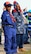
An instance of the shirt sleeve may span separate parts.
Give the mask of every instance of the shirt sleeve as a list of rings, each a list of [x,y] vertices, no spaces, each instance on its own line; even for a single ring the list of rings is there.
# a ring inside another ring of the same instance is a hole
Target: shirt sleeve
[[[1,18],[4,22],[6,20],[6,16],[4,12],[1,17]]]

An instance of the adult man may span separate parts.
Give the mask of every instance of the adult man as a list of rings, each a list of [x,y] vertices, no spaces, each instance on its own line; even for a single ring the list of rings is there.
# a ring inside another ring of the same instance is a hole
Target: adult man
[[[12,4],[9,4],[11,3],[7,1],[7,2],[4,3],[5,8],[6,8],[3,12],[1,19],[2,19],[2,26],[4,31],[5,39],[4,48],[6,52],[6,54],[12,54],[13,52],[13,54],[17,52],[16,39],[16,21],[12,14],[10,12]]]

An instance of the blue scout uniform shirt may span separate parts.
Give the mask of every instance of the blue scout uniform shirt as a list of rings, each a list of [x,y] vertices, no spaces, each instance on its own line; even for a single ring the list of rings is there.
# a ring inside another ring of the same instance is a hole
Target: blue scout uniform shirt
[[[2,18],[2,23],[3,25],[7,24],[11,24],[15,27],[13,28],[16,28],[16,22],[13,22],[11,17],[8,11],[3,11]]]
[[[13,18],[11,14],[7,11],[4,11],[2,15],[2,21],[4,33],[5,39],[4,48],[6,52],[6,54],[12,54],[12,51],[14,54],[17,50],[15,49],[17,49],[16,38],[16,21],[13,21],[12,18]],[[10,24],[14,27],[13,28],[10,26],[5,24]],[[5,25],[6,25],[6,26],[5,27]]]

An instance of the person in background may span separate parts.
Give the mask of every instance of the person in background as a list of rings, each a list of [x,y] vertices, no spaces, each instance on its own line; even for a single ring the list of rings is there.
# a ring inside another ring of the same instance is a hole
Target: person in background
[[[29,10],[28,13],[28,22],[29,20],[28,29],[28,33],[31,41],[31,10]]]
[[[6,8],[3,12],[1,17],[2,21],[2,26],[4,31],[4,35],[5,39],[4,48],[6,52],[6,54],[16,54],[17,53],[17,49],[16,38],[16,20],[12,14],[10,12],[12,4],[9,4],[11,3],[7,1],[7,2],[4,3],[5,8]]]
[[[23,11],[23,13],[26,18],[28,23],[24,25],[25,32],[24,36],[23,40],[24,38],[24,43],[27,44],[29,44],[28,38],[29,40],[28,33],[28,29],[27,31],[28,25],[29,22],[28,21],[28,17],[27,8],[24,8]]]
[[[27,25],[29,26],[27,27],[28,33],[28,41],[30,39],[31,35],[31,10],[30,10],[26,12],[24,12],[24,14],[26,18],[29,23]],[[30,41],[29,42],[30,44]]]
[[[19,47],[19,48],[18,52],[22,51],[26,51],[23,47],[23,40],[24,28],[24,19],[25,19],[23,15],[22,16],[22,11],[19,4],[17,4],[19,3],[15,1],[13,2],[14,6],[14,10],[12,10],[12,13],[16,20],[16,24],[17,28],[16,26],[17,32],[17,36],[16,34],[17,38],[17,44]]]

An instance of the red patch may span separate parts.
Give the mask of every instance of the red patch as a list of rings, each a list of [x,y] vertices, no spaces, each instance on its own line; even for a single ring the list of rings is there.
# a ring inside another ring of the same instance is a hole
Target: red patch
[[[16,20],[12,14],[10,14],[11,17],[13,22],[16,22]]]
[[[13,12],[17,12],[14,8]]]
[[[13,12],[17,12],[14,8]],[[20,12],[23,12],[21,9]]]
[[[11,3],[7,1],[6,4],[7,5]]]

